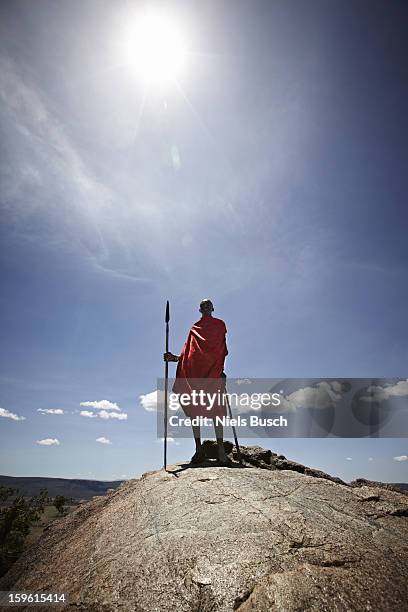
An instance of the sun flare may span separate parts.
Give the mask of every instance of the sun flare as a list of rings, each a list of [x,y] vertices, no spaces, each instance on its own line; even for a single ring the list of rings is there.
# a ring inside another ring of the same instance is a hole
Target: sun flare
[[[187,55],[187,49],[185,37],[181,25],[173,18],[165,13],[149,11],[138,16],[126,27],[123,37],[123,52],[125,61],[131,70],[145,85],[164,86],[176,81],[182,76],[186,65]]]

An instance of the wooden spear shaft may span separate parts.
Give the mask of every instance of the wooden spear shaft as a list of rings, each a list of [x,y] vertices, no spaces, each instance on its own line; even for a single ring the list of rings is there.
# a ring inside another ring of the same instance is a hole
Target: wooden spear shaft
[[[168,469],[167,468],[167,434],[168,412],[168,361],[165,361],[165,377],[164,400],[164,470]],[[166,327],[165,348],[166,354],[169,350],[169,322],[170,318],[169,307],[169,302],[167,299],[166,306],[166,310],[165,319]]]
[[[239,462],[242,466],[242,458],[241,454],[238,440],[235,427],[236,426],[232,425],[233,434]],[[226,385],[227,379],[225,373],[223,373],[224,377],[225,387],[225,395],[226,401],[228,408],[229,415],[231,422],[233,418],[231,408],[228,397],[228,393]]]

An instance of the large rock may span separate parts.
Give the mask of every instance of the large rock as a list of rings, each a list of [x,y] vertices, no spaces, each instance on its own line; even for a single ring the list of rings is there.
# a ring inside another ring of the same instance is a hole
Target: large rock
[[[123,484],[119,489],[82,505],[70,515],[52,524],[34,547],[27,551],[0,582],[0,590],[28,590],[69,593],[70,609],[89,611],[166,611],[177,612],[334,610],[406,611],[408,598],[408,497],[396,491],[365,485],[352,487],[318,471],[314,475],[296,467],[288,467],[292,462],[257,447],[242,448],[244,466],[219,467],[207,461],[207,467],[171,466],[172,473],[157,471]],[[277,463],[285,461],[286,469],[278,468]]]

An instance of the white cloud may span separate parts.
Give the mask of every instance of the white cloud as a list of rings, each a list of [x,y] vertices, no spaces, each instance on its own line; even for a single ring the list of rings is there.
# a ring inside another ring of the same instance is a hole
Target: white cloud
[[[9,418],[16,421],[25,420],[26,417],[22,416],[19,416],[3,408],[0,408],[0,417]]]
[[[400,462],[408,461],[408,455],[402,455],[394,457],[393,456],[393,460]]]
[[[91,401],[81,402],[80,405],[84,407],[90,407],[98,411],[97,413],[90,411],[84,410],[80,412],[80,415],[86,417],[90,418],[94,418],[98,417],[107,420],[109,419],[126,420],[128,417],[127,413],[123,413],[117,403],[112,402],[108,400],[97,400],[95,401]]]
[[[156,390],[146,394],[139,396],[142,407],[149,412],[156,412],[159,405],[162,411],[164,408],[164,390]],[[238,411],[247,412],[251,406],[251,397],[248,393],[239,395],[231,394],[231,407],[234,407]],[[178,400],[178,395],[170,391],[169,390],[168,399],[168,408],[169,412],[182,410],[182,407]]]
[[[145,410],[149,412],[153,412],[157,411],[158,395],[160,392],[160,398],[162,402],[164,399],[164,392],[156,390],[144,395],[140,395],[140,401],[142,406]]]
[[[37,444],[47,446],[56,445],[60,445],[60,443],[58,439],[46,438],[47,439],[37,440],[36,442]]]
[[[113,412],[108,412],[104,410],[103,410],[99,413],[99,417],[106,420],[111,419],[126,420],[128,417],[127,413],[125,413],[119,412],[121,413]]]
[[[368,460],[368,461],[372,461],[375,459],[373,457],[369,457]]]
[[[107,445],[111,445],[112,443],[108,438],[102,437],[100,437],[96,439],[96,442]]]
[[[385,386],[385,387],[374,385],[369,386],[366,391],[368,395],[362,396],[361,400],[369,402],[380,402],[385,401],[392,397],[403,397],[408,396],[408,379],[406,379],[397,383],[393,385]]]
[[[351,461],[352,461],[352,457],[346,457],[346,460]]]
[[[97,410],[106,410],[104,411],[111,410],[120,411],[120,407],[115,403],[111,402],[107,400],[101,400],[97,401],[91,401],[81,402],[80,405],[84,407],[89,407],[93,408]]]
[[[284,397],[281,401],[280,409],[289,411],[293,411],[299,408],[313,408],[322,409],[334,406],[342,397],[342,385],[337,380],[331,381],[323,381],[312,387],[306,387],[295,391]]]
[[[88,410],[84,410],[80,411],[80,416],[91,418],[100,418],[105,420],[112,419],[122,420],[126,420],[128,417],[127,413],[122,412],[119,406],[115,403],[111,402],[107,400],[101,400],[99,401],[89,401],[80,403],[81,406],[91,407],[97,410],[97,412],[93,412]]]
[[[80,412],[80,416],[91,418],[97,418],[98,415],[90,411],[83,410],[81,411]]]
[[[43,414],[49,414],[60,415],[64,414],[64,411],[61,409],[37,409],[37,411]]]

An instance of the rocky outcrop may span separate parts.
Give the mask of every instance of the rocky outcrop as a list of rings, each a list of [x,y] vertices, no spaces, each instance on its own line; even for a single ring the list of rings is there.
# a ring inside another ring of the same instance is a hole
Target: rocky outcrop
[[[0,582],[0,590],[26,590],[67,592],[70,602],[68,609],[92,611],[175,611],[180,612],[334,610],[404,611],[408,600],[408,497],[399,492],[365,484],[352,487],[322,472],[305,467],[258,447],[242,447],[243,466],[235,462],[232,468],[218,467],[209,459],[203,466],[191,467],[187,464],[178,464],[125,483],[118,489],[84,504],[68,516],[52,524],[34,547],[27,551]],[[214,445],[207,445],[209,457],[214,452]]]
[[[360,487],[365,486],[381,488],[395,491],[400,492],[408,496],[408,489],[403,487],[403,485],[394,484],[368,480],[363,478],[359,478],[349,483],[351,487]]]
[[[289,460],[283,455],[274,453],[270,450],[257,446],[248,446],[241,449],[241,455],[244,465],[250,465],[264,469],[275,470],[291,470],[318,478],[323,478],[343,485],[347,484],[338,477],[334,477],[322,471],[316,469],[310,468],[296,462]],[[227,443],[231,446],[226,449],[228,453],[232,453],[233,457],[238,461],[238,455],[236,450],[231,443]],[[208,446],[214,443],[209,442]]]

